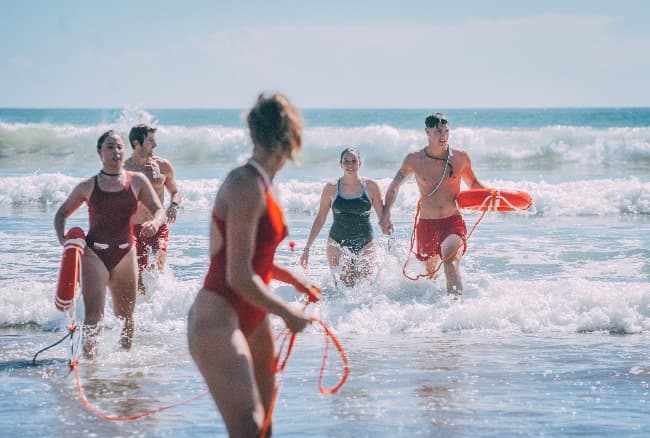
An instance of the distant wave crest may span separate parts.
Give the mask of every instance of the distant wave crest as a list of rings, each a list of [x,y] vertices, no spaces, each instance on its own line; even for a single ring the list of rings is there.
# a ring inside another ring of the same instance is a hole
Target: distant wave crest
[[[538,215],[551,216],[593,216],[627,214],[650,215],[650,182],[643,182],[635,177],[620,179],[609,179],[576,181],[553,184],[541,182],[496,180],[484,182],[489,186],[512,190],[524,190],[530,193],[534,200]],[[82,179],[60,174],[40,174],[38,175],[4,177],[0,178],[0,205],[25,206],[34,205],[56,207],[66,198],[73,188]],[[323,183],[304,181],[294,179],[278,183],[279,200],[290,213],[313,215],[317,212]],[[217,179],[182,179],[177,182],[184,199],[183,206],[189,210],[208,210],[212,204],[221,180]],[[419,196],[417,188],[412,181],[403,186],[394,207],[395,215],[412,215]],[[389,178],[378,180],[384,192],[390,182]]]
[[[499,167],[515,167],[529,169],[553,169],[559,166],[576,165],[624,166],[628,163],[650,167],[650,127],[637,127],[597,129],[589,127],[552,126],[540,128],[493,129],[489,128],[457,128],[452,131],[451,141],[452,145],[470,152],[474,163]],[[84,126],[69,125],[0,123],[0,168],[45,169],[55,171],[60,168],[84,167],[97,162],[95,143],[100,134],[108,129],[113,128],[122,133],[128,148],[128,124]],[[397,128],[386,125],[372,125],[361,127],[324,127],[306,128],[304,136],[304,153],[300,160],[306,165],[330,164],[338,160],[338,153],[345,147],[355,145],[361,152],[365,165],[372,169],[398,166],[404,154],[422,147],[426,141],[423,131]],[[179,166],[194,167],[214,166],[218,168],[229,167],[244,155],[249,153],[252,147],[246,129],[214,125],[193,127],[168,125],[158,127],[158,152]]]

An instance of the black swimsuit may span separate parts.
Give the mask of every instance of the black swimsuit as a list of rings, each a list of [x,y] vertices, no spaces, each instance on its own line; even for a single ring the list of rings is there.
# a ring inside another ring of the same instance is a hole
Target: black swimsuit
[[[340,186],[341,183],[339,179],[337,189],[337,196],[332,204],[333,218],[333,223],[329,233],[329,237],[342,247],[347,248],[355,254],[357,254],[367,245],[373,240],[373,233],[369,218],[372,205],[370,200],[366,192],[365,182],[362,181],[362,192],[360,196],[351,198],[346,198],[341,195]]]

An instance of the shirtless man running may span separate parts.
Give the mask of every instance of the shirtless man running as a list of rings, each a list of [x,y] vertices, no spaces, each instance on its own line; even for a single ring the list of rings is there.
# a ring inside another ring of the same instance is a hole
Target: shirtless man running
[[[391,218],[391,208],[397,197],[401,184],[413,174],[421,195],[419,219],[416,225],[417,249],[416,257],[425,263],[429,276],[433,278],[437,265],[442,259],[447,283],[447,294],[461,294],[463,288],[459,270],[460,261],[465,250],[466,225],[456,206],[455,199],[460,190],[461,180],[471,189],[485,188],[473,172],[469,155],[464,151],[449,147],[449,125],[447,117],[440,112],[428,116],[425,121],[425,129],[428,139],[427,147],[408,154],[403,161],[402,165],[387,189],[380,226],[385,234],[392,234],[393,224]]]
[[[159,228],[157,233],[150,237],[146,237],[141,232],[141,225],[151,219],[149,210],[138,204],[138,210],[135,217],[135,225],[134,232],[136,239],[138,265],[140,274],[139,281],[139,289],[144,292],[141,273],[144,269],[156,265],[158,269],[162,271],[165,265],[169,234],[169,230],[167,225],[175,222],[178,209],[181,203],[181,197],[178,192],[172,164],[169,160],[154,155],[154,150],[157,146],[155,135],[157,128],[141,124],[130,129],[129,140],[134,152],[126,161],[124,166],[126,170],[140,172],[147,176],[153,187],[162,205],[165,206],[165,188],[170,194],[170,202],[166,210],[166,223]],[[149,254],[154,256],[155,260],[149,260]]]

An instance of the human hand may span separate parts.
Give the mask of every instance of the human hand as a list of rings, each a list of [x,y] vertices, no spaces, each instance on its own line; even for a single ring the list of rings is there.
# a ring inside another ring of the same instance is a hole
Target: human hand
[[[308,267],[309,255],[309,248],[305,248],[300,258],[300,262],[303,268],[305,269]]]
[[[383,215],[379,222],[380,227],[383,233],[389,235],[393,234],[394,228],[393,224],[389,215]]]
[[[161,178],[161,173],[159,164],[155,161],[151,161],[151,162],[145,164],[144,166],[145,170],[149,171],[151,176],[151,180],[157,180]]]
[[[306,294],[308,297],[308,303],[315,303],[319,301],[321,297],[321,289],[309,281],[301,278],[297,278],[297,281],[294,286],[298,292]]]
[[[320,301],[321,295],[321,289],[313,284],[308,285],[310,286],[305,287],[297,288],[298,291],[307,295],[307,301],[310,303],[316,303]]]
[[[178,209],[179,208],[178,204],[171,204],[169,208],[167,209],[166,214],[166,223],[168,224],[172,224],[176,221]]]
[[[315,286],[312,286],[307,293],[308,297],[308,302],[311,303],[316,303],[320,301],[322,295],[321,290],[321,289]]]
[[[153,221],[147,221],[143,223],[142,224],[142,229],[141,234],[145,237],[151,237],[157,233],[158,229],[152,222]]]
[[[307,325],[311,323],[310,319],[309,319],[302,314],[302,312],[298,313],[293,311],[289,311],[285,317],[283,318],[288,329],[293,333],[297,333],[301,332],[305,329]]]

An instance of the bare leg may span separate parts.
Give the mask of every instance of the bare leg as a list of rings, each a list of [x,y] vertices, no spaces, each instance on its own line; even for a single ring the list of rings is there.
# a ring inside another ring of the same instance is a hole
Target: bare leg
[[[157,266],[159,271],[163,273],[164,269],[166,261],[166,252],[162,250],[156,250],[155,253],[157,261]]]
[[[441,245],[441,250],[444,263],[444,269],[447,282],[447,294],[461,295],[463,289],[459,266],[462,255],[463,240],[458,235],[452,234],[445,239]]]
[[[330,270],[332,270],[336,268],[340,265],[343,254],[341,249],[335,241],[328,237],[327,253],[327,257]],[[341,271],[341,280],[348,286],[346,277],[347,267],[343,267]],[[336,282],[336,276],[335,279]]]
[[[362,249],[358,255],[357,272],[358,277],[361,278],[371,277],[375,269],[376,261],[376,248],[373,240]]]
[[[153,261],[156,256],[156,253],[154,249],[147,245],[146,245],[144,249],[144,253],[139,257],[137,257],[138,265],[138,284],[137,288],[138,292],[142,295],[146,295],[148,291],[143,279],[143,270],[151,270],[155,265]],[[140,269],[140,264],[143,259],[145,263],[142,267],[142,272]],[[157,257],[155,262],[157,264]]]
[[[142,276],[142,272],[139,272],[138,275],[138,285],[137,287],[139,294],[144,295],[146,295],[147,291],[146,287],[144,284]]]
[[[137,288],[137,264],[135,247],[133,247],[112,270],[109,282],[109,289],[111,290],[114,310],[115,315],[125,321],[120,340],[120,344],[123,349],[128,350],[131,348],[134,326],[133,314],[135,307]]]
[[[355,273],[357,272],[356,263],[354,260],[349,260],[345,265],[343,270],[341,274],[341,278],[346,287],[350,288],[354,286],[358,277]]]
[[[217,294],[209,291],[201,290],[198,294],[189,314],[188,321],[188,337],[190,353],[203,377],[222,416],[231,437],[252,437],[257,436],[264,420],[265,410],[255,376],[255,368],[248,343],[239,327],[238,319],[234,310],[226,300]],[[266,336],[260,332],[260,340]],[[268,381],[263,386],[269,386]],[[265,352],[262,356],[267,357]]]
[[[429,277],[433,280],[437,278],[439,271],[436,271],[436,269],[439,265],[441,260],[439,256],[436,255],[428,259],[424,262],[425,264],[426,271]]]
[[[109,272],[103,263],[92,249],[86,247],[82,261],[82,290],[85,310],[83,332],[83,348],[84,356],[88,358],[94,358],[97,352],[97,339],[99,332],[98,324],[103,318],[104,312],[106,288],[109,277]]]
[[[97,324],[89,325],[84,323],[82,331],[83,341],[83,356],[89,359],[95,359],[97,352],[97,338],[99,334],[99,328]]]
[[[338,267],[342,254],[341,250],[337,243],[330,238],[328,238],[327,252],[327,256],[328,262],[330,269]]]
[[[264,415],[268,412],[276,385],[275,373],[272,368],[274,357],[274,341],[272,329],[267,317],[248,338],[248,343],[250,347],[253,362],[255,377],[262,401],[264,409]]]
[[[147,246],[146,251],[147,251],[144,256],[146,258],[147,262],[143,269],[146,270],[153,270],[155,266],[158,270],[161,274],[164,270],[166,260],[166,252],[160,249],[156,250]],[[148,291],[147,287],[144,283],[143,276],[141,271],[139,271],[138,278],[138,292],[142,295],[146,295]],[[155,262],[150,262],[150,260],[154,260],[155,258]]]

